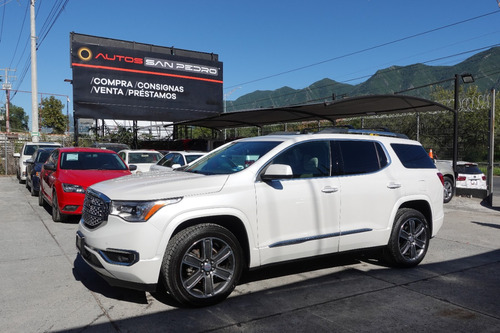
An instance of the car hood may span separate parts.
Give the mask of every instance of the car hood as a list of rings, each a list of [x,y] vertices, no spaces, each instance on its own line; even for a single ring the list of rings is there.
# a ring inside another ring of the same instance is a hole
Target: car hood
[[[135,200],[139,201],[148,200],[155,200],[176,197],[198,195],[219,192],[223,187],[229,176],[230,175],[213,175],[207,176],[198,174],[176,171],[164,172],[150,172],[111,180],[94,185],[91,189],[101,192],[112,200]]]
[[[126,170],[60,170],[58,178],[63,183],[78,185],[83,186],[81,187],[86,188],[96,183],[111,179],[128,175],[130,175],[130,171]]]

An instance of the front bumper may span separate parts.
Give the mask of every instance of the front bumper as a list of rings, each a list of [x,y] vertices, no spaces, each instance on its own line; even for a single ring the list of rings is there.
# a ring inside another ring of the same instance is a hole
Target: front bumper
[[[80,215],[82,214],[82,210],[85,194],[81,193],[67,192],[63,192],[61,189],[62,193],[60,196],[58,192],[58,203],[60,211],[64,214]]]
[[[108,221],[96,229],[88,229],[81,220],[76,237],[76,246],[83,259],[111,285],[143,290],[154,290],[159,278],[164,251],[157,252],[161,238],[160,231],[147,222],[143,223],[128,223],[115,216],[109,216]]]

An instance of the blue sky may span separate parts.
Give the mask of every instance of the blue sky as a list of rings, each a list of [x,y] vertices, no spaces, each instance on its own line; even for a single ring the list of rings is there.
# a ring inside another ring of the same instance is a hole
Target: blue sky
[[[224,66],[224,94],[229,101],[256,90],[272,90],[287,86],[297,89],[306,87],[324,77],[355,85],[363,81],[378,70],[394,65],[402,66],[419,63],[437,66],[453,65],[489,47],[500,44],[500,10],[497,0],[433,0],[350,0],[226,1],[112,0],[36,0],[37,36],[48,31],[37,52],[38,74],[38,90],[45,98],[53,94],[66,104],[66,95],[70,100],[68,109],[72,110],[72,86],[63,80],[72,78],[69,49],[69,35],[71,31],[78,33],[218,54]],[[10,102],[23,108],[31,116],[31,95],[22,91],[32,91],[30,70],[24,75],[29,58],[29,0],[0,0],[1,33],[0,38],[0,69],[13,68],[16,79],[12,81],[13,89],[19,90]],[[68,1],[51,28],[47,26],[54,4]],[[0,91],[0,104],[5,104],[5,92]]]

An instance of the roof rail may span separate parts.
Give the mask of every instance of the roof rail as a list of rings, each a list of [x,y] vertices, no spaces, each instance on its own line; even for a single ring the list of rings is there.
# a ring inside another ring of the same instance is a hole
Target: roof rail
[[[407,135],[382,130],[360,129],[344,128],[334,127],[332,128],[326,128],[316,133],[321,134],[335,133],[346,134],[359,134],[363,135],[382,136],[394,137],[408,139]]]
[[[273,132],[265,135],[291,135],[304,134],[299,131],[276,131],[278,132]]]

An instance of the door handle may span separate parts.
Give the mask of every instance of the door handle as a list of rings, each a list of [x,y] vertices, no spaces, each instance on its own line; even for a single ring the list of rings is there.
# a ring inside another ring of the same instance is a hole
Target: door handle
[[[334,193],[338,191],[338,188],[329,186],[327,186],[325,187],[321,190],[323,193]]]
[[[396,189],[401,187],[402,186],[401,183],[391,182],[386,186],[390,189]]]

